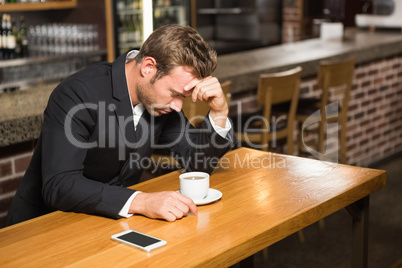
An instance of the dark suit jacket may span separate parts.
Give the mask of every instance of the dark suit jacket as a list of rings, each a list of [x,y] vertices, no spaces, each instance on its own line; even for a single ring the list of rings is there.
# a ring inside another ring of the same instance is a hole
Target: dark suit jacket
[[[125,53],[112,63],[101,63],[73,75],[62,82],[52,93],[45,111],[42,132],[30,164],[16,194],[8,215],[7,224],[13,224],[57,210],[79,212],[100,215],[113,218],[119,218],[118,213],[134,191],[125,187],[137,183],[149,158],[156,146],[162,146],[177,155],[187,170],[197,170],[211,172],[217,159],[227,152],[233,145],[235,138],[232,131],[229,140],[221,138],[211,127],[208,117],[204,120],[202,130],[197,131],[190,127],[182,113],[173,112],[154,118],[145,110],[135,132],[132,111],[125,75]]]

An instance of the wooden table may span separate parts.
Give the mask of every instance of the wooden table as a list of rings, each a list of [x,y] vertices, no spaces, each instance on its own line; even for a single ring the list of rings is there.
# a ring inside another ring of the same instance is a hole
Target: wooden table
[[[149,219],[138,214],[128,219],[114,220],[85,214],[56,212],[0,230],[0,267],[56,267],[60,266],[83,267],[193,267],[225,267],[236,263],[315,222],[347,206],[354,218],[353,231],[354,235],[353,266],[360,267],[367,266],[368,199],[370,194],[384,187],[386,183],[386,171],[326,163],[314,160],[270,153],[250,149],[240,148],[229,153],[221,159],[220,164],[211,177],[211,187],[220,190],[223,194],[222,199],[216,203],[199,207],[199,215],[186,217],[173,223]],[[133,229],[166,240],[167,246],[148,253],[111,240],[111,235],[121,232],[127,229]],[[177,190],[179,186],[178,171],[138,184],[134,188],[145,191]]]

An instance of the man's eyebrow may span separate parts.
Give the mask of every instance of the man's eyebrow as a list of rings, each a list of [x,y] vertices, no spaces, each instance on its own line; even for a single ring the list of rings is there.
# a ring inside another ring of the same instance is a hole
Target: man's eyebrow
[[[180,96],[184,98],[188,97],[182,93],[181,93],[174,89],[170,89],[171,92]]]

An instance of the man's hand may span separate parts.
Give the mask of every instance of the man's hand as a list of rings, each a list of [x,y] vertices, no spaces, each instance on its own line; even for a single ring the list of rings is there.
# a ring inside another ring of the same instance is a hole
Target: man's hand
[[[228,105],[220,84],[217,78],[211,76],[200,80],[196,78],[189,82],[184,88],[185,92],[186,91],[194,90],[192,92],[191,97],[194,102],[198,100],[206,102],[210,108],[210,115],[216,125],[224,128],[225,127],[229,109],[228,110]]]
[[[190,211],[195,217],[198,213],[197,207],[194,203],[193,200],[179,193],[172,191],[164,191],[166,192],[144,193],[139,193],[134,199],[130,206],[129,213],[141,214],[151,218],[159,218],[164,219],[171,222],[181,218],[186,215]]]

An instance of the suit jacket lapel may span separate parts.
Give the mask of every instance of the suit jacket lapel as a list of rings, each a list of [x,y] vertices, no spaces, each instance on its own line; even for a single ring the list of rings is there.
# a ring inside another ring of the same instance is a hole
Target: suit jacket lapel
[[[130,97],[128,91],[127,82],[125,73],[126,53],[124,53],[113,62],[112,67],[112,90],[114,107],[109,107],[110,110],[114,109],[115,116],[118,128],[119,128],[117,140],[117,144],[119,152],[119,160],[124,160],[120,173],[117,185],[125,185],[127,180],[131,176],[128,172],[130,169],[130,161],[129,156],[130,151],[134,150],[134,146],[136,139],[134,129],[133,114]]]
[[[119,136],[119,146],[122,146],[132,148],[136,140],[134,129],[133,115],[130,96],[129,96],[125,72],[126,53],[122,54],[115,62],[114,60],[112,67],[113,97],[115,101],[115,105],[114,110],[116,118],[116,121],[120,131]]]
[[[152,142],[157,142],[160,133],[163,125],[164,119],[159,117],[157,118],[153,117],[145,110],[138,123],[136,131],[136,139],[138,147],[131,149],[126,161],[123,166],[120,173],[120,180],[122,185],[125,186],[134,185],[132,184],[138,183],[144,168],[149,164],[150,158],[154,148],[151,148]]]
[[[129,154],[127,155],[127,159],[121,169],[120,176],[121,185],[126,186],[132,185],[138,182],[143,171],[141,166],[144,157],[150,157],[151,150],[150,149],[150,144],[149,140],[150,138],[148,133],[149,123],[150,122],[145,119],[150,115],[145,111],[141,117],[137,126],[135,133],[136,142],[134,147],[128,150]]]
[[[135,132],[134,129],[133,113],[127,85],[125,72],[126,52],[117,59],[113,62],[112,69],[113,97],[115,101],[115,110],[114,110],[119,128],[119,157],[121,157],[120,153],[124,153],[123,157],[120,159],[125,161],[121,169],[119,177],[119,185],[128,186],[134,184],[139,181],[142,171],[143,171],[141,167],[137,168],[138,164],[134,163],[132,158],[134,151],[136,155],[140,161],[144,157],[150,157],[152,152],[151,141],[154,137],[154,134],[158,135],[162,126],[160,118],[156,119],[151,117],[147,111],[144,111]],[[153,119],[155,119],[156,124],[151,125]]]

